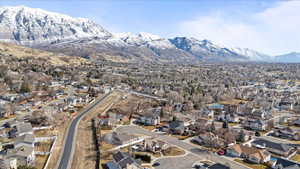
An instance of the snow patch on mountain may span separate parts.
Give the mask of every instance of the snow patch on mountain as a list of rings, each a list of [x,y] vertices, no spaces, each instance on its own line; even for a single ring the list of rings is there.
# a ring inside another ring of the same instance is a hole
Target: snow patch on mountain
[[[108,37],[112,35],[109,32],[105,30],[99,25],[92,21],[88,19],[82,18],[73,18],[69,16],[52,12],[50,12],[40,9],[36,9],[23,6],[18,6],[14,7],[0,7],[0,37],[2,41],[15,42],[28,45],[28,44],[51,43],[64,40],[82,38],[97,36],[98,37]]]
[[[249,58],[249,60],[254,61],[270,61],[274,58],[270,56],[259,52],[248,48],[232,48],[229,50],[231,50],[241,55],[245,56]]]

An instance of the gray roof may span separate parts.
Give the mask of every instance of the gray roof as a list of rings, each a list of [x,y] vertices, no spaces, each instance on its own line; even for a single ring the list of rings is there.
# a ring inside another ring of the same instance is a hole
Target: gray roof
[[[182,121],[171,121],[169,124],[169,128],[174,129],[183,129],[184,127],[184,122]]]
[[[294,165],[283,168],[285,169],[300,169],[299,165],[295,164]]]
[[[140,166],[128,153],[120,152],[121,151],[117,152],[118,153],[113,154],[113,158],[116,163],[119,167],[123,169],[123,168],[127,168],[127,165],[132,165],[132,164],[139,168],[140,168]]]
[[[293,150],[293,147],[286,144],[280,143],[276,143],[268,140],[262,139],[258,139],[252,142],[252,144],[254,144],[259,145],[274,149],[278,150],[282,152],[287,152],[291,150],[292,148]]]
[[[109,169],[120,169],[120,167],[114,162],[108,162],[107,164],[106,162],[106,167]]]
[[[33,130],[32,125],[29,123],[19,123],[16,125],[17,133],[21,134],[20,133],[32,132]]]
[[[230,167],[224,165],[219,163],[215,163],[217,164],[214,164],[208,167],[208,169],[230,169]]]
[[[30,155],[31,155],[34,150],[34,148],[32,147],[23,146],[15,149],[10,149],[7,151],[7,155],[5,156],[10,157],[21,157],[26,158]]]
[[[16,138],[14,145],[16,145],[20,143],[33,144],[35,140],[35,139],[34,135],[30,134],[27,134],[23,135],[19,137]]]
[[[284,169],[298,169],[300,168],[300,164],[298,163],[296,163],[292,161],[286,159],[280,158],[276,158],[276,164],[274,165],[279,166],[280,166]]]
[[[123,141],[124,142],[129,141],[133,139],[137,138],[137,136],[125,133],[121,133],[113,132],[111,133],[109,133],[105,135],[103,139],[104,139],[104,141],[110,144],[117,145],[121,145]]]

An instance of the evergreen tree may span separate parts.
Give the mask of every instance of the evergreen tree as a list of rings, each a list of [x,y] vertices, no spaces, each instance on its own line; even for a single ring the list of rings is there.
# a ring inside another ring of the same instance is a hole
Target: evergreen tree
[[[22,93],[26,93],[31,92],[31,87],[29,83],[30,82],[24,81],[21,86],[20,91]]]
[[[225,121],[224,120],[223,125],[222,127],[226,129],[228,128],[228,123],[229,122]]]

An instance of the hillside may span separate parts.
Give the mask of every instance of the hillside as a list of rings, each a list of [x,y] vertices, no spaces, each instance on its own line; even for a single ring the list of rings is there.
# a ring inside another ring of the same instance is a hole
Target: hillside
[[[0,42],[0,59],[4,61],[8,56],[11,60],[11,58],[22,59],[27,59],[25,58],[39,60],[43,62],[57,66],[66,65],[78,65],[83,63],[87,63],[87,60],[79,57],[73,57],[65,55],[52,53],[50,52],[30,48],[13,44]]]

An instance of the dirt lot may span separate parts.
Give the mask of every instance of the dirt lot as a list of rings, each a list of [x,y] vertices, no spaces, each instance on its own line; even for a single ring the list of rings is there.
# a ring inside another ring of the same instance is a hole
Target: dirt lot
[[[107,110],[111,105],[113,103],[121,98],[122,94],[118,93],[119,92],[114,92],[108,97],[104,100],[102,104],[97,107],[86,116],[83,118],[79,124],[77,136],[76,148],[73,160],[72,166],[71,168],[81,169],[85,169],[89,168],[90,169],[95,168],[96,162],[96,154],[93,141],[91,126],[91,119],[95,117],[97,117],[98,113],[101,113]]]
[[[175,156],[184,155],[185,153],[185,151],[177,147],[170,147],[162,152],[164,156]]]
[[[158,102],[152,99],[149,99],[144,97],[140,97],[133,95],[127,95],[125,99],[122,99],[112,107],[112,109],[116,109],[121,110],[121,112],[128,115],[134,111],[136,111],[138,104],[140,110],[144,110],[151,107],[151,105],[158,105]],[[144,112],[140,112],[138,113],[142,113]]]

